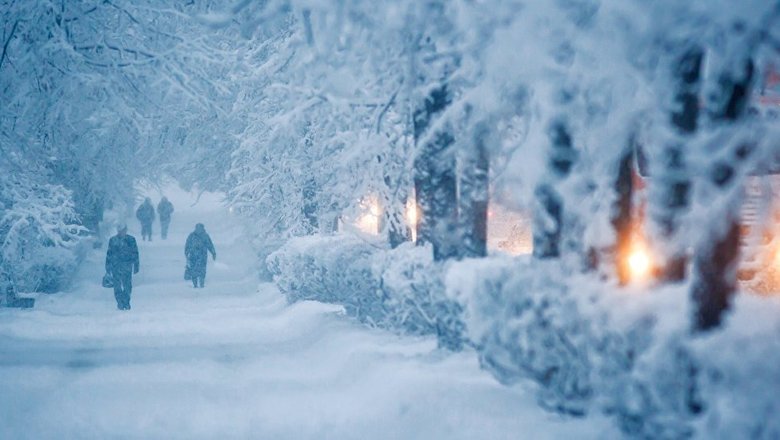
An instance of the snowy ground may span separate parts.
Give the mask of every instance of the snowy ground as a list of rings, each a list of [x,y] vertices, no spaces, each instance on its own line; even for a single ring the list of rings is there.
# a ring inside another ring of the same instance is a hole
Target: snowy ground
[[[176,207],[168,241],[160,241],[157,223],[153,243],[141,242],[138,224],[131,221],[131,233],[139,239],[142,272],[135,278],[131,312],[117,311],[111,290],[100,288],[104,250],[94,252],[83,267],[71,292],[39,296],[34,310],[0,309],[0,438],[311,438],[364,439],[373,438],[474,439],[613,438],[619,436],[606,419],[564,419],[537,408],[530,385],[504,387],[479,368],[474,352],[454,354],[436,350],[434,339],[403,337],[364,327],[345,317],[339,308],[318,303],[287,305],[271,283],[258,285],[254,275],[255,259],[236,219],[219,205],[218,197],[205,194],[193,208],[194,197],[183,192],[167,191]],[[206,289],[196,290],[183,280],[183,242],[197,221],[204,222],[217,247],[218,261],[209,263]]]

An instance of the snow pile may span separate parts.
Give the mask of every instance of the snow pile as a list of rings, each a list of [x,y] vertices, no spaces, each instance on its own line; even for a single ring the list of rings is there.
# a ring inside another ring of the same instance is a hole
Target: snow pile
[[[369,325],[416,335],[433,334],[437,336],[440,346],[457,350],[462,346],[464,326],[460,318],[461,308],[456,302],[446,297],[442,280],[442,267],[433,264],[430,248],[405,245],[391,251],[349,234],[333,236],[312,236],[293,239],[266,260],[277,285],[290,302],[312,300],[343,305],[348,314]]]

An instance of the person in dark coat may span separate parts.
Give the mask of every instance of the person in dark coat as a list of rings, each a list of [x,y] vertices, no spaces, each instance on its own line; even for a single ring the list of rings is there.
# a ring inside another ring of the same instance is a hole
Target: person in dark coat
[[[167,239],[167,234],[169,226],[174,208],[171,202],[167,198],[163,196],[157,207],[157,213],[160,220],[161,226],[161,237],[163,240]]]
[[[150,198],[147,197],[142,205],[136,210],[136,216],[141,223],[142,227],[142,239],[152,241],[152,226],[155,216],[155,211]]]
[[[216,258],[216,254],[214,246],[210,237],[206,231],[203,224],[198,223],[193,232],[189,234],[185,246],[185,255],[187,259],[187,266],[189,270],[194,287],[204,287],[204,283],[206,274],[207,258],[209,251],[214,261]]]
[[[134,237],[127,234],[127,224],[120,224],[117,229],[117,234],[110,239],[107,252],[105,265],[106,273],[112,277],[114,292],[118,310],[130,310],[130,297],[132,289],[132,275],[138,273],[139,269],[139,255],[136,241]]]

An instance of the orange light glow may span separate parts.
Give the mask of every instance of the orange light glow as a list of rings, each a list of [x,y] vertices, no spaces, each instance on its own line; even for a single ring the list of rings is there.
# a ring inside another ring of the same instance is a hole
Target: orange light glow
[[[780,250],[777,250],[774,255],[774,260],[773,262],[776,270],[780,270]]]
[[[652,268],[652,260],[648,248],[642,239],[634,238],[632,241],[631,249],[628,256],[628,266],[631,278],[634,281],[640,281],[647,280],[650,276]]]
[[[414,199],[408,198],[406,205],[406,220],[411,232],[413,242],[416,242],[417,238],[417,226],[419,219],[419,209]]]
[[[375,235],[379,234],[379,223],[381,212],[378,200],[376,196],[370,196],[360,203],[363,211],[363,213],[359,217],[355,225],[361,231],[368,234]]]
[[[356,224],[358,228],[363,232],[369,234],[376,235],[378,232],[378,217],[369,213],[361,216]]]

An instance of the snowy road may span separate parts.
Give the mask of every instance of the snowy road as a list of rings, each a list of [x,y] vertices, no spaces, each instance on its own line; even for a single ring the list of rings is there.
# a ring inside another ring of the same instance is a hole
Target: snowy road
[[[605,419],[570,420],[547,413],[536,407],[530,386],[509,388],[500,385],[480,368],[472,352],[454,354],[437,350],[433,339],[404,337],[363,327],[344,316],[338,307],[315,303],[287,304],[271,284],[258,284],[254,277],[256,260],[235,219],[220,207],[216,197],[205,195],[194,208],[189,194],[168,192],[177,209],[168,241],[140,242],[141,272],[136,278],[131,312],[117,312],[111,291],[99,286],[105,250],[94,252],[83,266],[70,292],[39,296],[34,310],[0,309],[0,438],[272,438],[365,439],[370,438],[477,439],[604,438],[617,436]],[[218,262],[210,262],[206,288],[197,290],[182,280],[184,238],[198,220],[204,222],[217,248]],[[137,224],[131,223],[131,233],[140,239]]]

